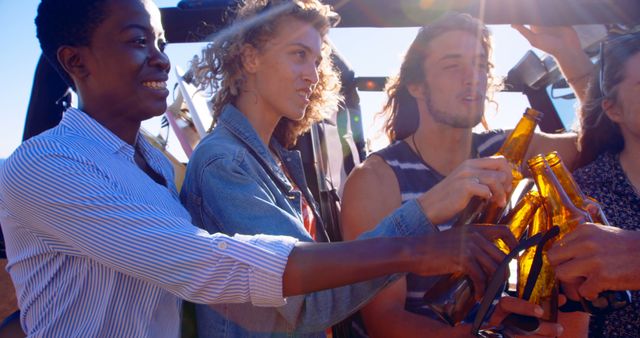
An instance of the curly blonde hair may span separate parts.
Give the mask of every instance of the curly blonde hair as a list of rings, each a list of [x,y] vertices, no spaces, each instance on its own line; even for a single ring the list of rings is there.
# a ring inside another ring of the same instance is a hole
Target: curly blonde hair
[[[224,106],[228,104],[234,104],[246,80],[243,70],[241,54],[244,45],[248,44],[261,51],[277,33],[278,24],[285,18],[293,18],[311,24],[324,39],[330,27],[335,26],[339,20],[339,16],[330,7],[317,0],[244,0],[235,11],[236,15],[232,25],[217,34],[212,41],[202,52],[201,57],[195,57],[192,63],[195,84],[212,94],[214,126]],[[326,111],[336,108],[341,99],[339,93],[341,86],[339,78],[330,56],[331,48],[327,41],[323,41],[322,50],[322,60],[317,69],[319,80],[310,96],[310,100],[302,120],[293,120],[282,117],[275,129],[273,135],[277,141],[286,147],[295,146],[298,137],[308,131],[312,124],[323,119]]]
[[[408,50],[401,65],[400,71],[398,75],[389,79],[385,89],[388,98],[382,110],[378,115],[384,118],[383,130],[391,142],[408,137],[415,132],[419,122],[419,114],[416,99],[408,92],[408,86],[412,84],[420,84],[424,82],[426,71],[422,65],[431,41],[442,34],[452,31],[464,31],[477,35],[487,56],[487,61],[491,60],[492,46],[490,33],[487,27],[478,20],[467,14],[457,13],[449,13],[430,24],[421,28]],[[501,85],[496,82],[492,74],[493,64],[488,62],[488,88],[487,98],[489,102],[493,102],[492,96],[495,91],[500,89]]]

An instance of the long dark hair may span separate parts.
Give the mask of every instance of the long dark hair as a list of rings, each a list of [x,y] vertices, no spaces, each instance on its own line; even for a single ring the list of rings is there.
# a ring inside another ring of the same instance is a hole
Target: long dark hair
[[[631,57],[640,52],[640,33],[621,35],[603,42],[601,46],[601,59],[598,63],[597,71],[591,78],[587,91],[587,97],[580,109],[580,128],[578,136],[578,147],[580,151],[576,164],[576,169],[593,161],[601,154],[608,152],[616,154],[623,150],[625,143],[619,125],[608,117],[603,108],[604,101],[609,101],[613,104],[619,104],[618,86],[625,78],[624,70],[627,62]]]
[[[416,131],[419,121],[419,115],[416,100],[408,91],[408,85],[423,83],[425,78],[425,70],[423,64],[430,42],[439,36],[451,31],[462,31],[469,32],[477,36],[489,60],[491,59],[491,36],[488,28],[477,19],[467,14],[457,13],[447,13],[442,17],[430,24],[421,28],[408,50],[403,61],[398,75],[390,79],[385,89],[388,99],[380,114],[385,120],[383,129],[390,141],[404,139]],[[490,89],[495,87],[491,71],[493,66],[489,61],[488,76]],[[490,101],[492,96],[488,95]]]

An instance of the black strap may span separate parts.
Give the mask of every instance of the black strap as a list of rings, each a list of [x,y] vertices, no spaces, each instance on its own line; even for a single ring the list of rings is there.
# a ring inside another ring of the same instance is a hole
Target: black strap
[[[471,332],[473,335],[478,336],[481,325],[488,317],[493,301],[503,289],[507,269],[510,261],[518,255],[522,251],[535,245],[537,245],[536,255],[548,240],[559,234],[559,227],[555,226],[545,233],[540,233],[526,239],[522,239],[518,244],[502,261],[496,270],[485,292],[473,324]],[[515,317],[528,317],[526,316],[516,315],[512,314],[510,319],[514,324],[519,322],[527,324],[527,330],[532,327],[534,332],[540,322],[531,324],[531,320]],[[536,280],[539,273],[542,261],[540,257],[540,264],[534,271],[534,265],[536,265],[535,256],[527,283],[532,279],[533,271]],[[536,318],[530,317],[536,320]]]
[[[529,300],[530,298],[542,267],[543,260],[542,259],[542,254],[543,248],[547,241],[559,234],[559,226],[553,226],[550,230],[546,232],[541,240],[537,245],[536,251],[533,260],[524,289],[522,299]]]

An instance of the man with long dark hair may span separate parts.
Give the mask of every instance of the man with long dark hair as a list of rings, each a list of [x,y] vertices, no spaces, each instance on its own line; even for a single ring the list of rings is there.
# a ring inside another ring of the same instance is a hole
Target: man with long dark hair
[[[350,239],[367,230],[394,209],[428,190],[442,198],[434,203],[448,204],[446,197],[457,194],[472,194],[505,206],[507,194],[491,194],[500,178],[486,168],[485,163],[501,146],[508,132],[497,130],[475,133],[471,130],[482,121],[486,102],[490,102],[492,93],[497,87],[492,76],[490,31],[480,21],[466,14],[451,13],[420,29],[405,56],[398,75],[387,84],[388,99],[382,113],[385,117],[384,129],[392,144],[371,156],[349,176],[345,188],[342,212],[342,226],[346,238]],[[441,336],[452,334],[450,326],[432,319],[434,315],[428,308],[423,296],[433,283],[430,279],[409,274],[386,289],[361,311],[368,331],[377,336],[401,335],[405,337],[422,334],[427,330]],[[569,164],[576,158],[575,134],[535,134],[525,158],[556,149]],[[534,36],[558,58],[563,59],[561,44],[548,45],[554,40],[532,32],[530,38]],[[567,333],[572,329],[567,323],[584,328],[587,320],[586,315],[572,315],[580,318],[563,321]],[[440,221],[440,230],[447,230],[456,218]],[[556,41],[578,43],[568,34]],[[466,331],[463,325],[452,330]],[[581,70],[578,66],[576,70],[566,69],[569,73]]]

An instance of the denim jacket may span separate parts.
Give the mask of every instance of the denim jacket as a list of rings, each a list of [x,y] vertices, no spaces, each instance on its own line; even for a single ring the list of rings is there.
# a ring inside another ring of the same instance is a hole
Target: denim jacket
[[[192,216],[194,224],[210,232],[287,235],[303,241],[313,241],[303,225],[300,203],[301,193],[294,190],[292,184],[270,154],[268,149],[244,115],[233,106],[229,105],[224,108],[213,131],[201,141],[190,159],[181,195],[182,200]],[[288,298],[285,306],[274,308],[255,307],[250,304],[196,305],[199,337],[324,337],[327,328],[346,318],[365,304],[383,287],[398,276],[388,276],[348,286]],[[421,210],[416,201],[404,205],[381,222],[375,229],[362,235],[360,238],[412,236],[436,231]],[[314,210],[318,210],[305,181],[299,152],[286,150],[273,139],[270,146],[278,152],[290,176]],[[316,211],[318,239],[327,240],[324,230]]]

